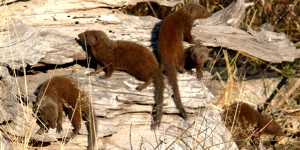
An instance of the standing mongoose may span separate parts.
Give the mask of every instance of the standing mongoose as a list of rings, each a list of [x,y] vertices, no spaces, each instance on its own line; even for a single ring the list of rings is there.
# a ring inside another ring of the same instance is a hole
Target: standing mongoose
[[[248,104],[246,103],[241,102],[239,103],[234,103],[229,106],[228,109],[225,110],[222,115],[223,120],[228,130],[233,132],[232,133],[235,141],[239,148],[243,147],[247,141],[247,139],[251,139],[249,137],[256,139],[260,137],[260,135],[265,134],[280,136],[284,135],[281,128],[279,124],[277,123],[267,115],[264,115],[260,113],[253,108]]]
[[[135,77],[137,79],[146,82],[136,87],[136,89],[140,91],[148,86],[153,81],[155,89],[154,94],[155,104],[154,104],[152,113],[153,121],[152,125],[153,129],[160,125],[162,115],[163,99],[163,94],[164,86],[163,77],[159,69],[158,63],[153,53],[143,46],[133,42],[118,40],[116,41],[110,40],[104,32],[99,30],[89,30],[91,31],[86,31],[78,35],[81,40],[86,41],[87,44],[91,46],[91,50],[92,54],[97,60],[103,64],[106,69],[106,73],[100,78],[105,79],[110,77],[115,69],[119,70],[124,71]]]
[[[94,115],[91,103],[85,93],[80,90],[76,83],[72,80],[65,77],[59,76],[55,76],[41,84],[37,95],[37,99],[35,109],[39,110],[38,111],[38,116],[43,124],[40,124],[40,129],[36,132],[41,135],[45,130],[45,128],[55,128],[58,133],[63,132],[62,123],[63,111],[67,111],[66,112],[74,128],[72,133],[71,138],[75,137],[78,133],[81,127],[81,118],[87,120],[88,142],[88,149],[90,150],[95,149],[96,133],[96,128]]]
[[[210,49],[206,48],[208,47],[198,44],[197,45],[190,47],[186,49],[185,50],[185,68],[189,74],[194,74],[192,68],[196,68],[196,75],[198,79],[201,79],[203,76],[203,72],[202,72],[205,61],[210,60],[210,61],[213,60],[209,58],[208,55],[210,51]]]
[[[183,40],[184,40],[190,43],[195,43],[195,42],[191,34],[191,30],[193,25],[194,20],[211,16],[211,15],[206,8],[202,6],[195,3],[188,3],[179,10],[170,15],[163,20],[159,33],[158,52],[159,56],[159,60],[161,64],[161,70],[165,72],[166,76],[168,77],[169,83],[172,87],[174,97],[174,102],[182,117],[186,119],[187,115],[181,101],[181,99],[177,82],[177,69],[181,73],[185,73],[184,64],[185,60],[184,55],[183,44]]]

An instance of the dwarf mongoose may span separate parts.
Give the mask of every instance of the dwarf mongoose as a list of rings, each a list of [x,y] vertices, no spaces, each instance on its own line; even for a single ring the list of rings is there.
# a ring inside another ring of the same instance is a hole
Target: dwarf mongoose
[[[118,40],[116,41],[110,40],[104,32],[99,30],[89,30],[91,31],[86,31],[78,35],[81,40],[86,41],[87,44],[91,46],[91,51],[93,56],[106,67],[107,71],[101,78],[104,79],[111,77],[112,74],[115,69],[119,70],[124,71],[135,77],[137,79],[146,82],[136,87],[139,91],[145,88],[153,81],[155,87],[154,96],[155,102],[152,113],[154,123],[153,121],[152,127],[155,129],[155,127],[160,125],[162,113],[163,98],[163,94],[164,86],[163,77],[159,69],[158,63],[153,53],[143,46],[133,42]]]
[[[252,135],[252,138],[258,138],[260,135],[265,134],[280,136],[284,135],[281,128],[279,124],[277,123],[267,115],[264,115],[260,113],[253,108],[248,104],[246,103],[241,102],[239,103],[234,103],[232,104],[223,112],[222,117],[228,130],[231,131],[232,126],[233,128],[233,136],[236,143],[240,148],[244,146],[244,144],[248,141],[245,139],[251,139],[248,137]]]
[[[203,46],[198,44],[197,45],[190,47],[186,49],[185,50],[185,68],[189,74],[194,74],[192,68],[196,68],[196,75],[198,79],[201,79],[203,76],[203,71],[202,73],[204,63],[208,60],[212,61],[210,60],[213,60],[209,58],[208,55],[210,51],[211,50],[206,47],[207,46]]]
[[[211,16],[211,15],[206,8],[202,6],[195,3],[189,3],[184,5],[181,9],[166,17],[163,21],[159,32],[159,36],[158,49],[159,59],[161,63],[161,70],[163,70],[168,78],[170,84],[174,93],[174,102],[182,117],[186,119],[187,115],[181,101],[181,99],[177,82],[177,70],[182,73],[185,73],[184,64],[185,60],[184,55],[183,44],[183,40],[184,40],[190,43],[195,43],[193,38],[191,34],[191,30],[193,25],[194,20]]]
[[[75,137],[78,133],[81,127],[81,118],[87,120],[88,140],[88,149],[95,149],[96,133],[96,128],[94,115],[93,110],[91,106],[91,103],[85,93],[81,91],[75,82],[65,77],[60,76],[56,76],[43,83],[40,87],[37,97],[37,102],[35,108],[38,108],[38,116],[43,123],[44,124],[40,124],[40,129],[36,132],[41,135],[45,130],[45,128],[55,128],[58,133],[62,132],[63,128],[62,127],[62,123],[63,111],[65,110],[74,128],[72,133],[71,138]]]

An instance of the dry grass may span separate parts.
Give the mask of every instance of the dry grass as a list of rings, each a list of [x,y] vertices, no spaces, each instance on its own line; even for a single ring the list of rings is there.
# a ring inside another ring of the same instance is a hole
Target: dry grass
[[[286,33],[293,42],[299,41],[299,18],[298,20],[299,15],[297,11],[299,11],[300,2],[296,0],[292,1],[284,1],[281,3],[271,0],[268,1],[258,0],[253,1],[256,5],[248,9],[242,27],[246,29],[250,27],[258,27],[267,21],[275,26],[275,31]],[[35,125],[35,121],[32,121],[33,117],[36,118],[36,115],[32,117],[31,114],[37,114],[32,112],[32,107],[25,104],[25,103],[29,103],[28,90],[25,89],[26,92],[23,98],[21,96],[13,95],[19,97],[20,103],[18,106],[17,114],[22,114],[18,116],[23,118],[21,129],[23,136],[17,136],[13,134],[15,127],[9,126],[4,129],[0,127],[0,137],[2,137],[6,140],[10,141],[15,149],[34,149],[31,146],[31,138],[34,132]],[[224,73],[228,73],[228,79],[224,85],[225,87],[221,97],[216,105],[220,108],[223,104],[227,105],[234,101],[241,101],[246,98],[241,97],[242,93],[236,93],[235,87],[239,84],[236,80],[240,78],[236,73],[237,67],[236,61],[241,54],[237,53],[232,56],[229,55],[227,50],[221,50],[223,55],[218,54],[215,62],[222,57],[225,60],[226,68],[223,72],[218,72],[216,75]],[[170,145],[166,145],[166,150],[176,142],[178,141],[185,142],[181,139],[184,139],[186,131],[194,128],[195,130],[192,136],[198,139],[200,133],[205,131],[200,130],[196,124],[203,126],[204,122],[196,122],[187,128],[182,130],[182,134],[176,136],[176,141],[173,141]],[[221,1],[195,0],[205,5],[210,11],[214,12],[225,7],[230,1],[225,2]],[[293,99],[299,98],[299,91],[294,94],[290,94],[286,98],[284,93],[281,94],[287,104],[296,102],[288,98],[289,96]],[[245,135],[249,135],[249,133],[253,132],[253,127],[249,127],[249,131],[241,131],[240,128],[232,129],[231,131],[233,135],[240,133],[245,133]],[[10,19],[7,11],[11,11],[6,7],[2,7],[4,12],[0,17],[6,20]],[[284,71],[274,65],[267,64],[270,68],[279,73],[285,75]],[[25,81],[24,83],[27,88],[26,69],[23,59],[23,69]],[[188,146],[195,150],[201,142],[195,140],[193,145]],[[1,109],[1,116],[4,116],[4,120],[10,120],[9,118],[5,118],[8,115]],[[17,73],[13,71],[14,82],[18,83],[17,77]],[[1,29],[7,26],[6,21],[1,21]],[[56,142],[60,144],[60,148],[63,150],[64,144],[59,141]],[[266,63],[255,59],[256,58],[249,58],[256,62]],[[0,150],[6,147],[1,145],[6,143],[2,142],[0,145]],[[299,143],[299,139],[293,142],[294,146]],[[157,16],[153,7],[151,7],[151,11]],[[2,102],[6,100],[6,95],[3,95]],[[18,88],[19,95],[22,95],[20,89]],[[66,132],[63,138],[66,138],[68,133]],[[69,125],[67,132],[72,127]],[[271,3],[275,3],[277,5],[271,5]],[[240,84],[245,81],[240,80]],[[20,100],[24,98],[26,102]],[[298,131],[293,130],[294,134]],[[157,146],[160,144],[157,140]],[[147,5],[151,6],[148,1]],[[276,90],[280,92],[280,88]],[[53,135],[54,139],[57,136]],[[208,136],[204,138],[209,138],[209,134]],[[7,90],[6,88],[1,90]],[[246,55],[247,57],[251,56]],[[90,97],[91,93],[89,93]],[[290,139],[286,141],[292,140]]]

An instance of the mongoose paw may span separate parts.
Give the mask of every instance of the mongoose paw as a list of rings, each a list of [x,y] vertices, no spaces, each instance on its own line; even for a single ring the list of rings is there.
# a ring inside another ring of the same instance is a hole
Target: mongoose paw
[[[195,75],[195,72],[192,70],[187,70],[187,74],[191,75]]]
[[[140,85],[136,87],[137,92],[138,91],[141,91],[146,88],[144,85],[145,84],[138,84]]]
[[[185,121],[188,117],[188,116],[186,112],[184,111],[180,113],[180,115]]]
[[[75,138],[78,134],[78,132],[73,132],[71,135],[71,139]]]
[[[40,135],[45,132],[45,129],[44,128],[40,128],[40,129],[35,133]]]
[[[141,91],[143,89],[139,86],[138,85],[135,89],[138,91]]]
[[[112,76],[112,72],[108,72],[103,75],[98,78],[102,79],[106,79],[111,77]]]
[[[57,127],[56,133],[61,134],[63,130],[58,128]]]
[[[177,69],[179,73],[183,73],[182,74],[186,72],[187,71],[183,68],[181,67],[177,67],[179,68]]]
[[[98,78],[103,80],[109,78],[108,76],[104,75],[102,76],[101,76]]]
[[[199,80],[203,77],[203,73],[201,72],[200,74],[199,71],[196,75]]]

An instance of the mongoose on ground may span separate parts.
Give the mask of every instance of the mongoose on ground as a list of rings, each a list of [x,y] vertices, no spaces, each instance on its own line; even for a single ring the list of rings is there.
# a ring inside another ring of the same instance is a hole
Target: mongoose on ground
[[[222,115],[223,120],[228,130],[233,132],[233,136],[235,141],[239,148],[243,147],[247,143],[248,139],[254,138],[255,139],[259,138],[261,134],[267,134],[271,135],[280,136],[284,135],[281,128],[279,124],[275,122],[272,118],[267,115],[264,115],[260,113],[253,108],[248,104],[246,103],[241,102],[239,103],[234,103],[229,106],[228,109],[225,110]],[[232,128],[233,126],[233,130],[231,130]]]
[[[87,120],[88,142],[88,149],[95,149],[96,133],[96,128],[94,115],[93,110],[91,106],[91,103],[85,93],[81,91],[75,82],[65,77],[59,76],[50,78],[48,81],[46,81],[41,85],[37,95],[37,99],[35,108],[38,108],[38,116],[43,124],[40,124],[40,129],[36,132],[41,135],[45,130],[45,128],[55,128],[58,133],[62,132],[63,128],[62,127],[62,123],[63,111],[66,112],[74,128],[72,133],[71,138],[75,137],[78,133],[81,127],[81,118]]]
[[[87,44],[91,46],[91,51],[93,56],[106,67],[106,73],[100,78],[105,79],[111,77],[114,70],[121,70],[126,72],[133,76],[137,79],[146,82],[136,87],[136,89],[140,91],[148,86],[152,81],[155,87],[154,96],[155,102],[152,113],[153,118],[153,122],[152,126],[155,130],[155,127],[160,125],[162,113],[163,101],[163,94],[164,86],[163,77],[159,69],[158,63],[153,53],[145,47],[141,45],[137,44],[133,42],[118,40],[116,41],[110,40],[104,32],[99,30],[89,30],[91,31],[86,31],[78,35],[81,40],[86,41]]]
[[[185,60],[184,55],[183,44],[183,40],[184,40],[190,43],[195,43],[195,42],[191,34],[191,30],[193,25],[194,20],[211,16],[211,15],[206,8],[202,6],[195,3],[188,3],[179,10],[170,15],[163,20],[159,33],[158,52],[159,56],[159,60],[161,64],[161,70],[165,72],[174,93],[174,102],[182,117],[186,119],[187,115],[181,101],[181,99],[177,82],[177,69],[181,73],[185,73],[184,64]]]
[[[203,76],[203,72],[202,72],[205,61],[210,60],[210,61],[213,60],[209,58],[208,55],[210,51],[210,49],[206,48],[208,47],[198,44],[197,45],[190,47],[186,49],[185,50],[185,68],[189,74],[194,74],[192,68],[196,68],[196,75],[198,79],[201,79]]]

